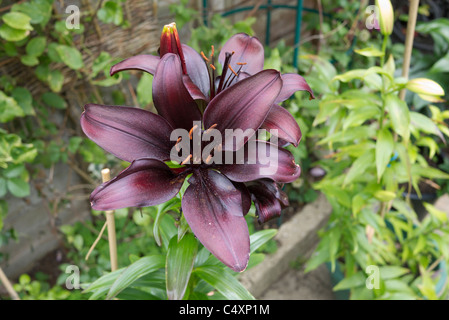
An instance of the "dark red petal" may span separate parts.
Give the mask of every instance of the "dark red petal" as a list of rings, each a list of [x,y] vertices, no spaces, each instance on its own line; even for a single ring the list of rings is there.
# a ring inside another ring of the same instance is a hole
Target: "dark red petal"
[[[93,141],[105,150],[113,154],[120,159],[130,162],[138,158],[143,158],[147,157],[162,160],[166,160],[170,158],[170,152],[173,142],[170,142],[170,135],[173,129],[167,121],[160,116],[142,109],[130,107],[97,105],[93,104],[89,104],[85,106],[85,110],[81,116],[81,126],[85,134]]]
[[[183,82],[190,95],[191,95],[192,99],[197,100],[202,100],[207,101],[209,100],[201,91],[196,85],[196,84],[192,82],[192,81],[188,75],[183,75]]]
[[[264,47],[256,37],[252,37],[244,33],[240,33],[233,36],[225,43],[220,52],[219,57],[219,62],[223,65],[226,56],[226,52],[234,53],[230,65],[236,72],[240,66],[236,63],[247,63],[242,67],[242,71],[246,72],[252,75],[257,73],[263,69],[264,63]]]
[[[253,133],[261,126],[278,95],[282,86],[282,81],[279,73],[275,70],[264,70],[255,75],[242,80],[231,87],[221,92],[210,101],[204,113],[204,122],[206,129],[217,123],[215,129],[219,130],[224,136],[224,141],[223,150],[239,150],[251,136],[238,135],[234,141],[232,141],[232,130],[253,131]],[[233,129],[226,132],[225,129]]]
[[[111,76],[118,72],[126,70],[139,70],[147,72],[154,75],[155,72],[160,59],[158,56],[150,55],[136,55],[138,56],[131,57],[120,62],[111,67],[110,72]]]
[[[280,217],[282,208],[278,200],[273,193],[261,184],[256,184],[248,187],[255,205],[259,223],[264,223],[269,220]]]
[[[261,179],[256,182],[261,185],[271,192],[280,202],[281,203],[281,207],[285,207],[289,206],[289,202],[287,194],[281,189],[281,185],[271,180],[267,179]]]
[[[243,214],[246,215],[249,211],[251,207],[252,199],[251,201],[251,196],[247,188],[244,183],[236,182],[232,182],[235,188],[240,191],[242,199],[242,206]]]
[[[248,263],[250,250],[249,233],[246,221],[242,213],[242,201],[240,193],[227,178],[215,171],[209,170],[204,170],[200,174],[196,174],[188,181],[191,183],[184,195],[182,201],[182,209],[187,222],[195,235],[204,246],[222,262],[236,272],[241,272],[246,268]]]
[[[284,141],[277,144],[279,145],[283,145],[287,142],[292,144],[297,147],[302,137],[301,131],[298,124],[293,116],[284,108],[280,106],[275,104],[273,105],[264,122],[261,127],[261,128],[268,130],[266,131],[274,130],[270,133],[277,135],[276,136]],[[275,134],[275,130],[277,130],[277,134]]]
[[[130,166],[113,179],[97,187],[91,195],[90,201],[93,209],[98,210],[111,210],[129,207],[142,207],[151,206],[163,203],[171,199],[179,192],[184,180],[184,175],[175,175],[166,164],[160,161],[153,159],[137,159]]]
[[[155,74],[153,81],[153,101],[158,113],[170,123],[175,129],[180,128],[190,130],[193,125],[193,121],[197,121],[201,119],[201,114],[196,103],[190,95],[183,82],[183,75],[180,61],[178,56],[171,53],[167,53],[162,57]]]
[[[314,99],[313,91],[312,90],[304,78],[298,74],[289,73],[285,74],[282,74],[281,77],[283,81],[283,86],[281,92],[276,100],[276,104],[286,100],[292,96],[296,91],[308,91],[310,94],[310,99]]]
[[[290,152],[275,145],[264,141],[258,141],[250,140],[245,146],[244,152],[240,158],[239,151],[233,153],[234,164],[226,164],[219,167],[220,171],[233,181],[242,182],[252,181],[263,178],[268,178],[277,182],[284,183],[288,183],[297,179],[300,174],[300,167],[294,161],[294,157]]]
[[[182,44],[182,48],[184,53],[188,75],[192,81],[206,97],[209,96],[210,84],[208,69],[204,60],[199,53],[192,48],[187,45]]]

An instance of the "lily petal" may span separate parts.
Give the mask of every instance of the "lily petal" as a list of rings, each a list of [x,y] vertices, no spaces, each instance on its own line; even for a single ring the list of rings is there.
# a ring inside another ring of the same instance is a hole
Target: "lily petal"
[[[93,210],[111,210],[129,207],[142,207],[151,206],[163,203],[171,199],[179,192],[184,180],[184,175],[177,175],[171,171],[169,167],[163,162],[153,159],[137,159],[130,166],[113,179],[104,183],[95,189],[91,195],[90,199]]]
[[[128,70],[139,70],[147,72],[154,75],[155,72],[160,59],[158,56],[143,54],[145,55],[139,55],[131,57],[120,62],[111,67],[110,72],[111,76],[121,71]]]
[[[251,136],[240,134],[234,136],[235,130],[249,131],[254,133],[261,126],[270,110],[280,91],[282,86],[282,81],[279,72],[269,69],[258,73],[241,81],[221,92],[210,101],[204,113],[204,122],[206,129],[216,124],[215,128],[224,134],[224,141],[223,150],[233,151],[241,148]]]
[[[242,213],[242,201],[240,193],[226,177],[216,171],[210,170],[205,170],[195,174],[189,179],[190,184],[185,193],[182,200],[182,209],[187,222],[195,235],[204,246],[222,262],[236,272],[241,272],[246,268],[248,263],[250,250],[249,233],[246,221]]]
[[[275,104],[273,105],[264,122],[261,127],[267,131],[273,130],[277,130],[277,137],[284,141],[278,145],[283,145],[287,142],[293,144],[296,148],[301,140],[302,134],[300,128],[294,117],[284,108],[280,106]],[[274,134],[274,131],[270,132]]]
[[[207,101],[209,100],[202,92],[197,86],[191,79],[188,75],[183,75],[183,82],[185,86],[192,98],[192,99],[197,100],[202,100]]]
[[[243,215],[246,215],[249,211],[251,207],[251,204],[252,202],[250,193],[248,189],[244,183],[236,182],[232,182],[235,188],[240,191],[242,199],[242,205]]]
[[[280,75],[283,81],[283,86],[281,92],[276,100],[276,104],[286,100],[292,96],[296,91],[308,91],[310,94],[310,100],[315,98],[312,90],[304,78],[298,74],[290,73]]]
[[[244,33],[239,33],[231,37],[223,46],[219,55],[219,62],[223,65],[226,56],[226,52],[234,52],[230,65],[236,72],[241,67],[236,63],[247,63],[242,66],[242,71],[252,75],[257,73],[263,69],[264,63],[264,48],[260,41],[256,37],[252,37]]]
[[[269,220],[280,217],[282,208],[279,202],[273,193],[261,184],[256,184],[248,187],[248,188],[252,195],[252,198],[255,204],[256,212],[260,224],[264,223]]]
[[[165,119],[158,115],[142,109],[130,107],[97,105],[95,104],[87,104],[81,116],[80,122],[82,129],[87,136],[89,138],[105,150],[111,153],[120,159],[131,162],[138,158],[152,158],[164,161],[170,158],[170,151],[173,144],[170,140],[170,135],[173,129]]]
[[[287,150],[280,148],[276,145],[263,141],[251,140],[245,145],[244,149],[233,153],[234,164],[227,164],[219,167],[219,170],[231,180],[238,182],[248,182],[263,178],[268,178],[274,181],[282,183],[288,183],[297,179],[300,174],[300,167],[295,163],[293,155]]]
[[[189,130],[193,127],[193,122],[201,119],[201,114],[195,102],[190,95],[183,82],[183,76],[181,64],[179,57],[172,53],[167,53],[162,57],[155,74],[153,82],[153,101],[158,113],[170,123],[175,129],[180,128]]]
[[[209,95],[210,86],[209,73],[206,64],[204,60],[199,53],[188,45],[182,44],[182,48],[184,53],[184,57],[186,62],[187,72],[188,75],[192,81],[206,97]]]

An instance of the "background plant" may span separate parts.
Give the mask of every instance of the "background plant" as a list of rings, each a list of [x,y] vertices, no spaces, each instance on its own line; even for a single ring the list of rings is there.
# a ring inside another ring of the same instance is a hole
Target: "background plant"
[[[443,268],[447,262],[447,251],[449,244],[447,216],[429,203],[423,204],[430,215],[423,217],[417,215],[410,201],[410,193],[415,192],[420,196],[422,187],[436,179],[448,179],[447,174],[429,165],[429,161],[440,151],[436,139],[445,139],[439,125],[447,129],[447,124],[412,110],[397,95],[401,89],[407,88],[421,94],[426,90],[411,85],[414,80],[408,80],[395,76],[395,61],[385,48],[379,52],[370,49],[360,50],[359,54],[377,57],[377,63],[372,67],[355,69],[339,74],[332,65],[315,58],[310,59],[316,76],[329,83],[329,88],[323,88],[318,113],[314,120],[312,136],[318,140],[319,152],[323,156],[316,162],[327,172],[324,179],[313,185],[325,194],[332,206],[333,211],[326,228],[321,234],[321,240],[315,255],[308,263],[307,270],[312,270],[324,262],[329,262],[333,273],[340,266],[345,278],[336,285],[335,290],[350,290],[352,299],[431,299],[447,297],[447,285],[438,288],[438,280],[447,278],[447,269]],[[380,288],[373,290],[366,288],[367,268],[370,264],[380,268]],[[442,89],[436,82],[429,82],[433,88]],[[428,110],[437,110],[430,105]],[[442,268],[436,274],[437,266]]]

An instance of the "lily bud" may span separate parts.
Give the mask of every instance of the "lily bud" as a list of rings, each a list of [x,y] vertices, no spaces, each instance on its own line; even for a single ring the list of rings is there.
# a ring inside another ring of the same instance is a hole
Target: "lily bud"
[[[440,102],[444,101],[440,97],[445,95],[444,89],[436,82],[432,80],[425,78],[416,78],[407,82],[406,87],[409,90],[418,94],[422,99],[433,102]]]
[[[394,18],[393,8],[391,3],[390,0],[376,0],[376,5],[379,10],[378,9],[379,14],[379,18],[378,16],[380,26],[380,30],[383,35],[387,36],[391,34],[393,30]]]
[[[160,44],[159,53],[160,57],[164,56],[167,53],[172,53],[177,54],[180,58],[183,71],[184,74],[187,74],[187,72],[184,55],[179,37],[176,26],[174,22],[164,26],[161,36],[160,40]]]

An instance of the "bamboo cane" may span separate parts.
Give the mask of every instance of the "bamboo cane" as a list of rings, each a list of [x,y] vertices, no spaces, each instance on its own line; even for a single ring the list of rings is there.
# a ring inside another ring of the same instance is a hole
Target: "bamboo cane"
[[[409,0],[410,7],[409,8],[409,15],[406,34],[405,47],[402,72],[402,77],[408,79],[409,73],[410,64],[411,56],[413,45],[414,36],[419,4],[419,0]],[[399,94],[399,98],[403,101],[405,97],[406,89],[402,89]]]
[[[110,256],[111,267],[111,271],[114,271],[118,269],[117,249],[116,232],[115,226],[114,211],[105,211],[107,226],[108,232],[108,236]],[[110,180],[110,170],[106,168],[101,171],[102,177],[103,182],[106,182]]]
[[[1,268],[0,266],[0,282],[4,285],[10,296],[13,300],[20,300],[20,298],[14,289],[11,283]]]

